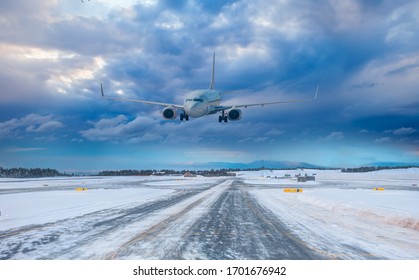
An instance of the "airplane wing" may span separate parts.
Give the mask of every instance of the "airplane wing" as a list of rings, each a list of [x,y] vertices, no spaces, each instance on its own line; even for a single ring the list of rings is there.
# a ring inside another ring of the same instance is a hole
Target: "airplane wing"
[[[260,103],[242,104],[238,105],[220,106],[216,106],[214,109],[218,111],[227,110],[233,108],[245,108],[255,106],[261,106],[277,104],[291,103],[306,102],[310,102],[316,100],[317,98],[319,87],[318,85],[317,88],[317,89],[314,97],[310,99],[296,100],[277,101],[273,102]]]
[[[108,97],[104,95],[103,86],[101,82],[101,96],[106,99],[116,100],[141,103],[147,104],[158,105],[168,107],[172,107],[178,109],[183,109],[183,105],[167,103],[158,102],[142,100],[132,99],[120,98]]]

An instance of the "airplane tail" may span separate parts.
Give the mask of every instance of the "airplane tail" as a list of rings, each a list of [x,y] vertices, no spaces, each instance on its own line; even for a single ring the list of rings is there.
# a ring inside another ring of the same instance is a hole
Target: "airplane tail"
[[[214,73],[215,75],[215,53],[214,51],[213,58],[213,62],[212,71],[211,82],[209,88],[211,90],[213,90],[215,86]]]

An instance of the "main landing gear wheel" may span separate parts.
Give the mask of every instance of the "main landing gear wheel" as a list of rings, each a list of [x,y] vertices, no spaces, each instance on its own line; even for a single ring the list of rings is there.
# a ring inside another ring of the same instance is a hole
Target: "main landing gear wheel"
[[[183,121],[185,119],[187,121],[189,121],[189,116],[185,113],[181,113],[180,116],[180,121]]]
[[[219,120],[220,124],[222,121],[227,122],[228,120],[227,116],[219,116]]]

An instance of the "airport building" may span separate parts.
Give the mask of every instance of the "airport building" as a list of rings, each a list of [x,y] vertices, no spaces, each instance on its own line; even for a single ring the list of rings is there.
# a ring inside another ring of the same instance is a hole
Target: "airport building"
[[[310,176],[306,174],[304,175],[306,176],[297,175],[297,181],[300,182],[315,181],[315,176],[311,175],[313,176]]]

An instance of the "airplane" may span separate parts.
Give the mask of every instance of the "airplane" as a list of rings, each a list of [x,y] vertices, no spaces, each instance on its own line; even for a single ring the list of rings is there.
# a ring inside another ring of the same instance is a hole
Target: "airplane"
[[[318,85],[314,98],[309,99],[297,100],[278,101],[263,103],[257,103],[233,105],[224,106],[220,105],[222,96],[228,92],[221,92],[215,89],[215,52],[213,58],[212,72],[210,84],[208,89],[192,90],[185,96],[183,104],[175,104],[142,100],[108,97],[104,95],[103,86],[101,82],[101,97],[108,99],[142,103],[163,106],[162,115],[164,119],[172,120],[177,118],[178,111],[180,111],[180,121],[189,121],[189,117],[198,118],[213,114],[220,113],[219,122],[235,121],[240,120],[242,116],[242,111],[238,108],[245,108],[253,106],[261,106],[277,104],[316,101],[319,87]]]

